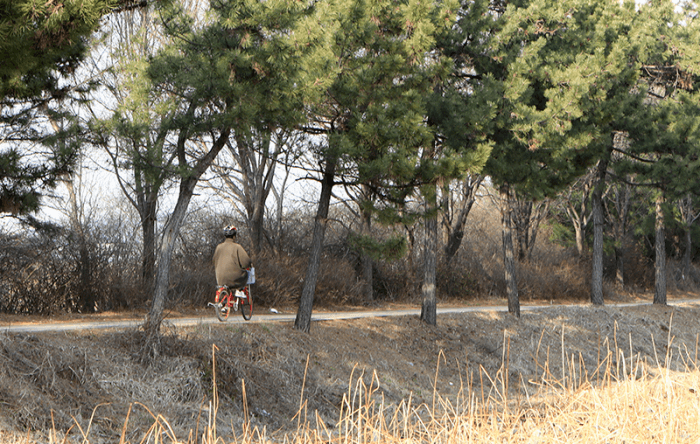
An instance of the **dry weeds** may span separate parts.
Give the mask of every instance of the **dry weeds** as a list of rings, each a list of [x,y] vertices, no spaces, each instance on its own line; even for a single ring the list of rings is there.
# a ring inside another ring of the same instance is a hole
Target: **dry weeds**
[[[138,338],[135,332],[0,335],[0,442],[28,442],[173,442],[209,444],[235,442],[528,442],[698,442],[700,438],[700,372],[697,363],[700,306],[659,307],[648,305],[638,307],[553,307],[524,313],[520,320],[500,311],[441,316],[437,327],[425,326],[416,317],[381,318],[315,323],[310,334],[299,333],[286,324],[215,325],[170,332],[164,339],[165,353],[147,367],[138,363]]]

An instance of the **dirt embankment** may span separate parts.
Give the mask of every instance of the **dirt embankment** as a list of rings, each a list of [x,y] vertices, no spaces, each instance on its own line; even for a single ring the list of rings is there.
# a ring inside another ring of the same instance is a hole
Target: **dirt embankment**
[[[138,332],[92,332],[41,334],[0,334],[0,431],[11,432],[66,430],[77,423],[95,437],[111,440],[121,435],[128,415],[127,436],[132,441],[153,423],[152,415],[162,415],[183,439],[209,421],[215,377],[219,403],[217,418],[219,436],[230,436],[231,428],[239,431],[244,419],[244,404],[253,425],[266,426],[268,431],[295,429],[300,405],[304,405],[307,419],[318,418],[330,427],[335,426],[344,394],[351,393],[360,378],[368,385],[377,386],[387,405],[411,398],[413,403],[430,402],[435,388],[445,399],[456,399],[469,389],[496,396],[490,379],[507,372],[511,392],[532,395],[541,386],[543,375],[567,384],[586,377],[595,383],[606,365],[631,369],[641,362],[655,368],[672,356],[671,369],[682,371],[694,366],[697,359],[700,307],[692,304],[674,307],[645,305],[637,307],[552,307],[523,313],[520,319],[499,311],[439,316],[437,328],[425,325],[416,316],[313,323],[310,335],[294,330],[290,323],[215,325],[166,332],[159,357],[147,365],[139,363],[140,342]],[[217,371],[211,370],[214,356]]]

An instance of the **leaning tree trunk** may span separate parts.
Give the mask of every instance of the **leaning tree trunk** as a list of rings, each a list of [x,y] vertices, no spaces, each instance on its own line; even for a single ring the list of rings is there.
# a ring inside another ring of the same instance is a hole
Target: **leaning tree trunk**
[[[264,212],[265,199],[264,201],[262,197],[257,201],[256,201],[252,216],[250,220],[251,224],[252,244],[252,251],[254,258],[261,252],[264,238],[263,234]]]
[[[602,197],[605,184],[605,179],[609,158],[606,156],[599,160],[596,169],[596,174],[595,183],[591,197],[592,201],[593,235],[593,248],[591,284],[591,303],[595,305],[604,305],[603,282],[603,255],[604,227],[603,206]]]
[[[435,194],[427,198],[432,201],[426,204],[425,236],[423,256],[424,258],[424,276],[421,290],[422,304],[420,319],[427,324],[435,326],[437,321],[436,308],[436,254],[438,246],[437,212],[436,213]],[[430,190],[433,193],[437,190]]]
[[[146,332],[148,344],[154,347],[146,347],[144,351],[148,354],[158,352],[156,338],[158,338],[162,321],[165,302],[169,286],[169,274],[172,256],[181,225],[185,218],[189,204],[195,188],[201,176],[209,167],[218,153],[220,152],[229,136],[231,131],[229,127],[221,133],[212,146],[211,150],[202,157],[190,171],[188,176],[181,181],[178,198],[175,208],[164,228],[164,232],[159,254],[155,277],[155,286],[152,305],[142,328]],[[178,148],[181,153],[180,157],[184,160],[185,137],[183,133],[178,141]]]
[[[508,312],[520,318],[520,308],[515,265],[513,239],[512,214],[512,206],[509,185],[505,184],[500,187],[499,193],[501,201],[502,223],[502,237],[505,279],[507,288]]]
[[[655,292],[653,302],[655,304],[661,304],[665,305],[667,301],[666,263],[665,240],[665,223],[663,211],[664,195],[660,192],[656,199],[656,203],[655,210],[656,214],[655,233]]]
[[[243,175],[242,182],[244,207],[246,207],[248,227],[251,233],[252,249],[253,256],[257,256],[262,249],[264,234],[263,226],[265,205],[270,192],[276,163],[274,159],[276,155],[270,156],[269,148],[271,141],[271,134],[268,132],[261,134],[262,159],[258,162],[254,161],[255,142],[242,136],[236,138],[238,149],[233,151]]]
[[[150,293],[154,290],[153,286],[154,282],[156,258],[156,228],[155,230],[157,201],[149,199],[144,199],[143,204],[140,203],[140,211],[142,233],[143,237],[142,262],[142,268],[141,272],[142,284],[141,288]]]
[[[172,260],[172,256],[181,225],[185,218],[196,180],[190,185],[188,180],[181,185],[176,207],[165,226],[155,276],[155,287],[151,309],[148,314],[143,328],[149,338],[154,338],[159,336],[160,326],[162,322],[165,302],[169,287],[169,273]]]
[[[324,237],[326,228],[328,223],[328,214],[335,173],[337,159],[333,157],[328,157],[326,161],[325,169],[323,175],[321,191],[317,212],[315,219],[312,243],[310,255],[298,310],[295,321],[294,328],[306,332],[310,332],[310,327],[315,289],[317,282]]]

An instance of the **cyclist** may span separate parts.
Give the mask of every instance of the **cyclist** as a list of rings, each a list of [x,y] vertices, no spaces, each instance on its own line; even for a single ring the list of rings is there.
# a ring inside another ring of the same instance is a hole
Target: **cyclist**
[[[226,285],[237,291],[236,295],[240,297],[245,297],[241,291],[239,294],[239,289],[243,288],[246,284],[248,276],[248,269],[252,266],[252,262],[249,256],[241,245],[236,242],[237,234],[237,228],[231,224],[223,228],[223,233],[225,240],[217,246],[213,257],[213,261],[217,283],[219,287]]]

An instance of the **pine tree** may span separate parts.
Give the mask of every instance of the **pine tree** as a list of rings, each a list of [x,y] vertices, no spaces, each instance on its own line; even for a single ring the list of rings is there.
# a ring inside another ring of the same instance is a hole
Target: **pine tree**
[[[397,1],[381,0],[339,0],[335,11],[338,27],[332,46],[338,71],[327,91],[327,98],[312,109],[312,131],[325,135],[325,144],[318,153],[322,167],[321,192],[316,217],[310,257],[294,328],[309,331],[319,264],[332,188],[339,179],[355,185],[367,185],[388,202],[398,202],[415,189],[407,184],[415,180],[420,149],[431,144],[432,133],[424,124],[427,96],[431,93],[436,72],[443,69],[442,60],[430,60],[430,51],[434,48],[435,34],[450,23],[449,6],[411,0]],[[366,207],[375,206],[370,201]]]
[[[175,174],[171,167],[173,161],[172,152],[165,148],[170,133],[161,128],[160,123],[171,119],[177,111],[171,104],[174,98],[152,92],[153,84],[146,72],[149,57],[156,55],[158,48],[169,43],[159,26],[160,22],[154,8],[144,7],[137,10],[123,11],[114,15],[105,27],[108,36],[100,63],[109,65],[107,70],[102,66],[94,66],[93,70],[100,73],[99,81],[100,87],[92,96],[92,100],[87,104],[92,118],[89,124],[91,139],[95,145],[104,149],[111,161],[113,171],[124,195],[139,215],[142,239],[141,268],[141,285],[143,300],[149,299],[153,288],[156,260],[157,234],[156,230],[157,212],[160,198]],[[111,109],[111,113],[100,112],[101,107]]]
[[[160,13],[173,42],[151,59],[146,71],[149,83],[148,94],[163,98],[162,105],[168,113],[163,115],[159,130],[168,133],[161,148],[173,162],[168,167],[173,173],[179,188],[176,205],[166,224],[158,256],[153,301],[144,327],[150,338],[157,339],[169,286],[169,269],[176,240],[196,185],[221,150],[238,131],[246,132],[252,127],[265,124],[289,129],[303,120],[305,105],[324,83],[326,63],[323,55],[326,51],[323,8],[288,0],[272,0],[264,2],[249,0],[232,0],[212,3],[211,21],[202,26],[194,26],[192,17],[186,14],[177,2],[162,2]],[[157,341],[146,352],[157,352]]]
[[[57,177],[70,171],[78,147],[75,143],[59,142],[74,137],[75,127],[71,125],[54,134],[41,125],[47,118],[65,122],[72,120],[72,114],[53,104],[67,99],[76,90],[84,89],[67,80],[76,70],[86,55],[92,32],[98,28],[101,17],[110,11],[114,2],[107,0],[67,0],[59,3],[33,0],[0,0],[0,105],[0,139],[4,145],[0,153],[0,211],[23,215],[38,209],[42,192],[55,186]],[[44,144],[40,149],[32,148]]]
[[[630,140],[628,147],[620,152],[622,160],[615,164],[616,175],[634,175],[636,184],[657,190],[655,206],[655,287],[654,304],[665,304],[667,299],[665,243],[666,221],[670,219],[665,204],[686,197],[689,193],[700,194],[700,165],[697,160],[700,155],[700,95],[694,87],[700,79],[700,54],[697,43],[700,33],[700,24],[693,9],[685,4],[680,8],[670,0],[645,5],[639,10],[647,20],[645,27],[640,27],[636,39],[644,44],[645,51],[641,59],[639,89],[645,100],[636,113],[635,125],[628,132]]]
[[[635,10],[634,2],[580,1],[559,3],[548,0],[536,0],[517,7],[509,7],[501,18],[503,24],[493,40],[493,58],[502,64],[502,71],[496,71],[503,87],[504,100],[497,124],[496,141],[487,169],[496,184],[506,184],[537,199],[554,194],[579,177],[598,160],[607,165],[613,148],[613,135],[619,131],[627,131],[636,126],[643,95],[633,93],[640,75],[641,62],[656,40],[639,36],[648,23],[644,14]],[[596,302],[602,302],[602,294],[594,293],[591,298]],[[594,187],[603,186],[604,170]],[[596,203],[594,192],[593,207],[602,210],[600,202]],[[602,268],[594,273],[602,278]],[[603,243],[593,243],[601,248]]]

